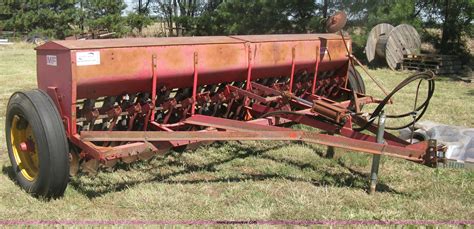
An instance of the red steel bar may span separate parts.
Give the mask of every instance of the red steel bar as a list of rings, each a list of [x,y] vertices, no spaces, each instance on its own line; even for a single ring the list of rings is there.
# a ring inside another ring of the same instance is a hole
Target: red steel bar
[[[316,55],[315,68],[313,80],[312,85],[312,91],[311,89],[312,94],[315,94],[316,92],[316,86],[318,73],[320,54],[320,47],[317,47],[316,50]]]
[[[256,132],[265,131],[291,131],[291,129],[280,127],[267,125],[255,124],[252,123],[226,119],[208,116],[199,115],[195,115],[183,121],[188,124],[202,126],[213,127],[219,129],[229,130],[234,131],[258,131]]]
[[[417,162],[423,162],[421,156],[425,153],[424,150],[417,150],[418,147],[413,147],[409,146],[405,147],[396,146],[381,144],[337,136],[326,135],[312,132],[300,131],[262,131],[258,132],[254,131],[224,132],[212,132],[208,131],[202,132],[189,131],[167,132],[123,131],[83,131],[81,134],[81,141],[146,141],[150,142],[159,141],[173,141],[184,140],[207,141],[254,140],[289,140],[293,141],[297,140],[302,141],[330,146],[373,154],[384,154]],[[425,141],[419,144],[427,144]]]
[[[156,67],[157,69],[157,63],[156,56],[155,54],[151,57],[153,58],[152,65],[153,63],[152,70],[152,94],[151,96],[153,108],[155,107],[156,107],[156,99],[157,81],[157,72]],[[152,122],[155,118],[155,113],[156,113],[155,109],[153,109],[151,115],[150,119]]]
[[[196,104],[197,87],[198,83],[198,54],[196,51],[194,54],[194,67],[193,82],[192,99],[192,103],[191,114],[193,115],[195,114]]]
[[[248,54],[248,66],[247,77],[246,86],[246,90],[251,90],[252,86],[251,84],[252,66],[252,52],[251,45],[249,44],[247,44]]]
[[[295,49],[293,46],[292,51],[292,58],[291,71],[290,78],[289,91],[292,92],[294,80],[295,68]]]

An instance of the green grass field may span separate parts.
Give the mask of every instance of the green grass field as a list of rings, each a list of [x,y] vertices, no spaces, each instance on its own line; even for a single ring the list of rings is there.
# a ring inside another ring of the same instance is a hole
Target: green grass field
[[[0,176],[0,220],[48,219],[53,220],[105,220],[128,219],[157,220],[273,220],[315,220],[344,219],[396,220],[400,219],[427,220],[474,220],[474,171],[462,169],[434,169],[399,159],[383,158],[380,170],[379,192],[372,196],[366,193],[371,156],[353,152],[339,152],[339,159],[328,159],[323,156],[327,147],[300,143],[276,142],[238,142],[216,143],[183,153],[172,152],[165,156],[157,157],[148,162],[141,162],[120,166],[113,172],[104,170],[94,177],[81,176],[73,178],[63,198],[47,202],[31,197],[19,188],[8,176],[10,165],[5,144],[4,117],[9,96],[15,91],[36,88],[35,51],[27,45],[16,45],[12,47],[0,47],[0,165],[2,169]],[[443,123],[470,127],[474,127],[474,85],[439,77],[436,92],[429,110],[424,119]],[[412,107],[414,84],[395,98],[395,104],[388,109],[389,113],[398,110],[408,111]],[[399,73],[383,69],[370,71],[390,89],[410,73]],[[382,95],[371,81],[365,77],[369,94]],[[403,121],[387,123],[394,125]],[[374,106],[366,106],[367,111]]]

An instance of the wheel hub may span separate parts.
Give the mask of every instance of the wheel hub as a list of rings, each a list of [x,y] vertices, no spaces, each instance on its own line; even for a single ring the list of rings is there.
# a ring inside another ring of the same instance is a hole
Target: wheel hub
[[[11,144],[14,157],[17,165],[24,178],[30,181],[35,180],[39,172],[39,164],[38,153],[36,147],[36,143],[31,125],[24,119],[16,115],[15,115],[12,121],[11,130],[10,132],[11,136]]]

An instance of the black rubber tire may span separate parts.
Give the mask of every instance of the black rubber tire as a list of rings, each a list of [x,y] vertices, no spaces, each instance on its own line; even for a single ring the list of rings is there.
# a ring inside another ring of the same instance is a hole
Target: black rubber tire
[[[51,98],[44,92],[40,90],[32,90],[24,92],[16,92],[10,98],[7,109],[5,128],[8,152],[12,166],[15,179],[20,186],[29,193],[36,197],[48,199],[53,198],[57,198],[63,196],[69,180],[69,154],[68,143],[64,127],[58,111]],[[32,181],[28,180],[20,171],[12,151],[11,138],[10,132],[12,127],[12,122],[15,115],[25,119],[31,127],[35,139],[38,156],[38,173]]]
[[[367,93],[366,92],[365,84],[362,77],[358,71],[351,66],[349,66],[348,73],[348,81],[349,79],[348,86],[349,88],[355,90],[355,92],[363,94]],[[351,109],[349,110],[355,111],[355,106],[352,106],[348,108]],[[360,107],[360,110],[362,110],[364,106],[362,104]]]
[[[365,83],[364,83],[363,79],[358,71],[351,66],[350,66],[348,71],[349,87],[350,88],[355,90],[356,92],[364,94],[366,93]]]

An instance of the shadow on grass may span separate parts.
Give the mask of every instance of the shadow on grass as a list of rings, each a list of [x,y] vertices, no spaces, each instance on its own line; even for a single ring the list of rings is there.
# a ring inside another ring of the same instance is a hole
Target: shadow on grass
[[[241,182],[249,180],[254,181],[260,181],[279,178],[293,181],[308,182],[315,186],[325,186],[348,187],[367,190],[368,186],[368,174],[364,174],[349,168],[341,162],[337,162],[338,165],[345,168],[349,172],[332,172],[323,168],[318,168],[309,163],[293,161],[293,160],[277,158],[263,153],[281,148],[287,144],[279,144],[272,147],[265,147],[265,149],[255,150],[241,145],[234,147],[232,156],[222,160],[201,165],[187,165],[178,161],[168,162],[153,168],[141,170],[147,172],[168,166],[181,166],[185,168],[184,170],[168,173],[170,174],[153,174],[153,178],[149,179],[133,180],[106,185],[102,182],[95,182],[95,184],[84,184],[78,179],[72,179],[70,185],[76,190],[91,199],[102,196],[108,193],[121,191],[145,182],[158,182],[172,184],[189,184],[208,183],[231,182]],[[194,172],[217,172],[216,166],[238,159],[243,159],[249,157],[257,157],[296,167],[301,170],[310,169],[315,172],[321,174],[321,179],[304,178],[275,174],[241,174],[235,177],[217,178],[212,179],[191,178],[177,181],[169,180],[176,176],[190,174]],[[383,183],[378,183],[377,190],[381,192],[387,192],[397,194],[403,194],[391,188],[387,185]],[[316,150],[315,151],[321,158],[322,152]],[[243,155],[237,152],[245,152]],[[331,159],[322,159],[325,160],[333,160]]]
[[[2,168],[2,173],[7,176],[14,182],[16,182],[15,179],[15,175],[13,169],[14,168],[10,165],[6,166],[8,165],[3,165]]]
[[[437,81],[452,82],[450,81],[460,82],[464,82],[466,81],[462,79],[461,76],[451,75],[436,75],[435,80]]]
[[[368,190],[369,186],[369,182],[368,184],[369,178],[370,173],[365,174],[356,170],[353,169],[346,165],[343,161],[339,160],[337,160],[337,163],[341,166],[349,170],[351,174],[353,174],[359,177],[364,177],[365,179],[363,180],[365,185],[366,190]],[[384,183],[379,181],[378,182],[376,187],[376,191],[379,192],[385,192],[392,193],[400,195],[406,195],[405,193],[397,191],[398,190],[393,189]]]
[[[471,96],[474,96],[474,89],[472,89],[468,91],[467,94]]]

